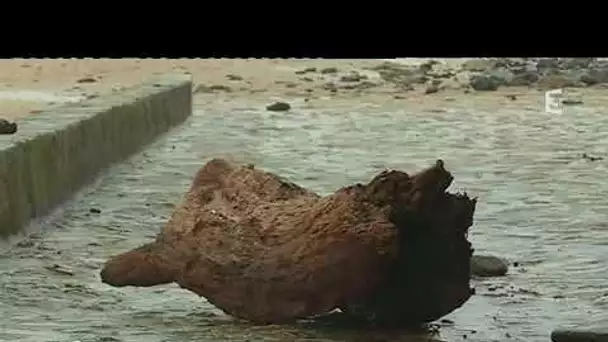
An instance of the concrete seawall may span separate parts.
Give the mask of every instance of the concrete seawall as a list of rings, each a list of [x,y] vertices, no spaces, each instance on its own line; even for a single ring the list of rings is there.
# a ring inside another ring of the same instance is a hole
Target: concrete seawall
[[[113,163],[123,160],[174,126],[184,121],[192,112],[192,81],[188,75],[163,75],[135,87],[47,110],[35,115],[31,115],[18,121],[19,129],[15,135],[0,135],[0,237],[6,237],[20,231],[31,219],[45,215],[95,177],[99,172]]]

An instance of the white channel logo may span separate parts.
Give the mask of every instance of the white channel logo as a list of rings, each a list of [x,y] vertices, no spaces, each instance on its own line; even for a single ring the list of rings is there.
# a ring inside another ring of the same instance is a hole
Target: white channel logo
[[[563,114],[563,106],[562,101],[564,94],[563,89],[556,89],[545,92],[545,112],[552,114]]]

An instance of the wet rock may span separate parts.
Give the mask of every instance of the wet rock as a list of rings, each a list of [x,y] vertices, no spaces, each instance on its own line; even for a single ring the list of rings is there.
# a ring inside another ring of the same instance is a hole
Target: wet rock
[[[506,274],[508,270],[508,262],[500,258],[494,256],[482,255],[473,255],[471,258],[471,274],[476,276],[485,277],[502,276]]]
[[[465,61],[461,66],[461,69],[467,71],[477,71],[481,72],[491,70],[497,68],[497,60],[493,59],[473,59]]]
[[[465,237],[472,223],[476,201],[465,194],[451,194],[446,191],[454,178],[440,159],[432,167],[411,176],[395,170],[381,172],[368,183],[344,187],[327,196],[320,196],[278,176],[246,165],[237,166],[220,159],[212,159],[197,173],[190,189],[155,241],[109,259],[101,273],[102,282],[115,286],[151,286],[174,282],[203,297],[228,314],[260,323],[284,323],[329,312],[337,308],[349,315],[382,324],[408,325],[434,321],[464,304],[472,294],[469,281],[471,246]]]
[[[368,79],[368,77],[364,75],[358,74],[360,73],[352,73],[348,75],[344,75],[340,77],[340,81],[343,82],[359,82]]]
[[[430,72],[433,68],[434,65],[439,64],[439,62],[434,60],[430,60],[421,64],[419,67],[420,72],[425,73]]]
[[[14,122],[9,122],[8,120],[0,118],[0,135],[7,135],[16,133],[18,128],[17,124]]]
[[[88,77],[84,77],[77,80],[76,82],[81,84],[86,83],[94,83],[98,81],[97,79],[93,77],[87,76]]]
[[[579,105],[583,104],[583,102],[582,100],[574,99],[565,99],[561,101],[562,104],[567,105]]]
[[[596,58],[561,58],[559,61],[560,68],[563,69],[583,69],[591,67],[593,63],[598,59]]]
[[[244,78],[238,75],[231,74],[227,74],[226,77],[228,80],[235,81],[242,81],[243,79]]]
[[[472,77],[469,84],[475,91],[496,91],[500,86],[504,84],[504,80],[494,76],[490,75],[478,75]]]
[[[429,77],[420,72],[418,69],[413,69],[407,66],[400,65],[395,63],[386,62],[372,68],[370,69],[378,72],[382,80],[397,85],[395,86],[404,87],[412,86],[415,84],[425,84],[429,79]]]
[[[513,72],[513,76],[507,84],[509,86],[529,86],[533,84],[539,80],[539,76],[537,72],[525,69],[517,69]]]
[[[282,102],[276,102],[272,104],[267,106],[266,109],[266,110],[271,111],[277,111],[275,112],[282,111],[287,111],[291,109],[291,107],[288,103]]]
[[[433,85],[429,85],[425,90],[425,94],[431,94],[436,93],[440,90],[438,85],[432,84]]]
[[[194,89],[194,93],[204,93],[225,92],[231,92],[232,88],[228,86],[224,85],[213,85],[209,86],[201,84]]]
[[[317,68],[313,67],[311,67],[301,70],[299,70],[295,72],[296,74],[300,75],[308,73],[313,73],[317,71]]]
[[[329,82],[323,85],[323,89],[327,90],[333,93],[337,92],[337,88],[336,84],[332,82]]]
[[[586,85],[591,86],[597,84],[608,83],[608,68],[603,69],[594,69],[586,70],[580,77],[580,81]]]
[[[575,86],[577,82],[573,79],[567,75],[560,73],[556,73],[550,75],[544,76],[540,78],[538,84],[546,88],[555,89],[567,87],[571,87]]]
[[[338,72],[338,69],[335,67],[327,67],[329,68],[324,68],[320,70],[320,73],[323,74],[334,74]]]
[[[91,208],[90,207],[89,212],[95,214],[100,214],[102,211],[100,209],[96,208]]]
[[[598,157],[592,156],[586,153],[583,153],[581,157],[583,159],[594,162],[595,161],[599,161],[604,159],[602,157]]]
[[[557,329],[551,332],[551,340],[554,342],[608,342],[608,329],[598,330],[583,330]]]
[[[558,58],[542,58],[538,60],[536,64],[538,71],[543,72],[553,69],[558,69],[559,65],[559,61]]]

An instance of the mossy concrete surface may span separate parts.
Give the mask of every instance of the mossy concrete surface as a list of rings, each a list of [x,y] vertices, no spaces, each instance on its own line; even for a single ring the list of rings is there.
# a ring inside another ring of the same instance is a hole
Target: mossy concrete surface
[[[184,121],[192,112],[192,82],[189,75],[162,75],[140,85],[120,91],[55,108],[18,120],[18,133],[8,136],[0,136],[0,236],[6,237],[19,231],[32,219],[46,214],[91,180],[103,169],[115,162],[123,160],[174,126]]]

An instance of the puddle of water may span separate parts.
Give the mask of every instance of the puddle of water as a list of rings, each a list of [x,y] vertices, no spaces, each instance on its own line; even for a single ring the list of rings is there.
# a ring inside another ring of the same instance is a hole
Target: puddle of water
[[[456,178],[453,189],[464,189],[480,199],[470,237],[478,253],[491,252],[519,263],[507,277],[473,281],[478,293],[461,309],[445,318],[455,322],[440,328],[445,340],[496,341],[548,341],[551,329],[566,325],[608,325],[608,201],[605,177],[606,161],[591,163],[578,158],[583,151],[606,156],[608,143],[608,120],[602,111],[583,107],[569,118],[537,115],[518,116],[518,107],[487,111],[466,103],[443,109],[451,113],[423,113],[404,105],[399,109],[365,105],[299,109],[284,113],[270,113],[227,102],[215,108],[199,111],[185,124],[132,159],[109,170],[98,183],[65,206],[62,214],[50,220],[40,233],[20,245],[0,251],[0,340],[29,342],[56,341],[342,341],[401,340],[394,336],[381,338],[370,332],[340,332],[298,327],[255,327],[231,320],[202,299],[173,285],[150,288],[112,288],[99,283],[98,271],[107,256],[130,249],[152,239],[190,183],[193,174],[211,157],[222,156],[241,162],[251,162],[324,194],[346,184],[367,180],[384,167],[415,171],[442,157]],[[58,263],[73,270],[72,276],[51,271],[45,267]],[[102,211],[98,214],[89,212],[92,207]],[[401,336],[407,342],[414,338]]]

